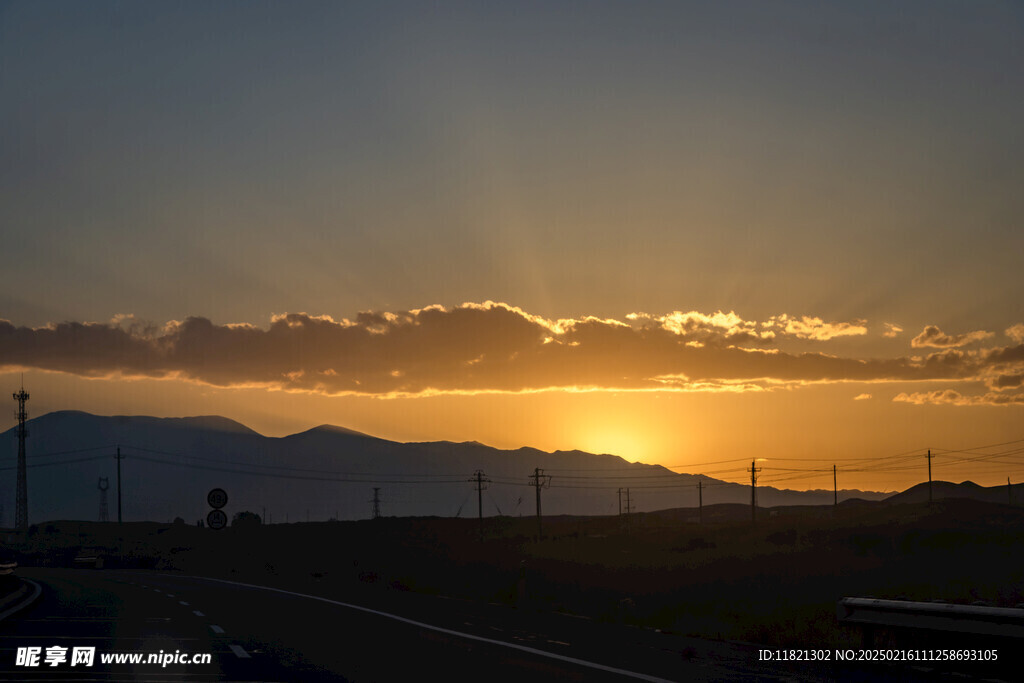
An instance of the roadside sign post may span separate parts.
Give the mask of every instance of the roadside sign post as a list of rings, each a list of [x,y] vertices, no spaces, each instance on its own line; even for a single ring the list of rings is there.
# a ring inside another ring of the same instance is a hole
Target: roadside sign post
[[[207,516],[207,526],[214,530],[219,530],[224,528],[227,524],[227,517],[223,510],[215,509],[216,510],[211,510]]]
[[[227,525],[228,519],[226,513],[221,509],[226,505],[228,498],[227,494],[222,488],[215,488],[209,491],[207,498],[208,504],[213,508],[208,514],[206,519],[208,527],[214,530],[218,530],[222,529]]]

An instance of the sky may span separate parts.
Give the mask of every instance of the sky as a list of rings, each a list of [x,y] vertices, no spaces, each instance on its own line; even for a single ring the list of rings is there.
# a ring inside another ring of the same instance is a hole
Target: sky
[[[926,478],[925,449],[935,449],[935,478],[995,485],[1024,473],[1017,440],[1024,439],[1024,229],[1024,7],[1008,2],[725,3],[0,2],[0,381],[17,390],[23,373],[32,414],[73,408],[101,414],[226,415],[268,435],[283,435],[327,422],[398,440],[476,440],[503,448],[582,449],[699,472],[720,461],[759,458],[765,477],[799,488],[831,488],[833,463],[845,470],[839,486],[895,490]],[[744,479],[741,464],[722,478]]]

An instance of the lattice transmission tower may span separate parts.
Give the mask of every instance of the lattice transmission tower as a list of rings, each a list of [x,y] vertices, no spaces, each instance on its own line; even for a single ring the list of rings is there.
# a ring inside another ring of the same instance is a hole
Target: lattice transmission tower
[[[14,400],[18,401],[18,409],[15,415],[18,421],[18,441],[19,445],[17,467],[16,502],[15,530],[24,531],[28,528],[26,462],[26,450],[25,443],[28,432],[25,424],[28,417],[26,406],[29,396],[22,385],[21,391],[13,394]]]
[[[373,487],[374,495],[372,502],[372,519],[379,519],[381,516],[380,504],[381,502],[379,493],[380,489],[379,487]]]
[[[99,508],[99,522],[108,522],[109,520],[107,497],[107,491],[109,488],[109,481],[107,477],[102,477],[98,479],[98,489],[100,493]]]

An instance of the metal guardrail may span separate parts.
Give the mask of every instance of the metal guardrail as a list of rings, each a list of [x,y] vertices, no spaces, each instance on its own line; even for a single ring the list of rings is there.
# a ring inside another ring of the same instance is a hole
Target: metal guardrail
[[[840,623],[857,625],[869,630],[876,627],[947,632],[1011,638],[1024,638],[1024,609],[941,603],[847,597],[839,601],[837,611]]]

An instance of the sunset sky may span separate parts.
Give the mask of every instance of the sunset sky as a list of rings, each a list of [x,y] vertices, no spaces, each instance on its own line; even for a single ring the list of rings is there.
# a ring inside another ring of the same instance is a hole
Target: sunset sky
[[[764,480],[798,488],[832,488],[832,464],[840,466],[840,486],[895,490],[926,478],[924,455],[911,468],[854,466],[862,459],[936,450],[935,478],[992,485],[1024,480],[1022,443],[951,453],[1024,439],[1024,5],[928,1],[892,3],[730,2],[208,3],[0,2],[0,319],[0,384],[16,391],[23,373],[32,415],[73,408],[101,414],[224,415],[272,436],[330,423],[397,440],[475,440],[503,448],[583,449],[697,472],[728,469],[720,460],[763,458]],[[720,477],[743,481],[742,462]]]

